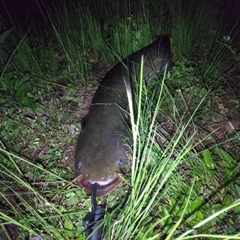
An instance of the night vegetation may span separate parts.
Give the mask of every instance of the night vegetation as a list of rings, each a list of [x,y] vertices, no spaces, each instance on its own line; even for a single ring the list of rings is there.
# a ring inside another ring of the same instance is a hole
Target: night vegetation
[[[32,240],[45,239],[85,239],[84,229],[81,222],[91,206],[91,199],[74,181],[74,153],[77,137],[81,129],[81,119],[86,115],[98,83],[111,68],[122,59],[150,43],[160,34],[169,34],[171,38],[171,46],[174,65],[170,72],[145,86],[140,84],[134,98],[129,100],[133,107],[129,109],[132,123],[133,140],[132,153],[133,159],[127,175],[122,176],[124,183],[107,197],[98,197],[99,203],[106,203],[106,212],[104,222],[104,239],[240,239],[240,181],[239,176],[240,150],[240,70],[240,13],[235,1],[191,0],[148,1],[106,0],[94,1],[83,1],[33,2],[35,19],[26,22],[11,16],[11,8],[5,4],[8,16],[0,37],[0,174],[0,234],[10,237],[5,239],[28,239]],[[136,79],[141,83],[141,71]]]

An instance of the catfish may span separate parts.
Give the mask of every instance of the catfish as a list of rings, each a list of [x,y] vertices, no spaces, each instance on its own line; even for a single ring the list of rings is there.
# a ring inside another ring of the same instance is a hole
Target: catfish
[[[135,90],[136,80],[134,76],[139,75],[141,62],[142,57],[144,61],[143,72],[143,80],[147,83],[171,68],[172,64],[170,44],[170,39],[168,35],[160,35],[154,42],[129,56],[120,62],[111,69],[102,80],[94,96],[84,125],[77,141],[75,156],[75,172],[77,179],[77,183],[84,188],[87,193],[90,194],[94,183],[99,184],[95,195],[107,195],[113,191],[121,182],[120,173],[126,173],[127,167],[131,161],[131,151],[130,147],[132,138],[129,123],[129,116],[126,112],[129,105],[127,93]]]

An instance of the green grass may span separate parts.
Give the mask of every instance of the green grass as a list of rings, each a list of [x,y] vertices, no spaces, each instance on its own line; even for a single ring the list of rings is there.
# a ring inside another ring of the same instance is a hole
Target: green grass
[[[126,1],[105,1],[91,5],[87,0],[88,9],[79,3],[68,4],[63,1],[61,7],[56,5],[41,5],[41,11],[48,23],[47,28],[42,28],[40,37],[36,40],[33,26],[23,35],[10,31],[0,36],[1,60],[0,111],[1,130],[0,164],[1,179],[0,186],[0,202],[3,207],[0,212],[0,226],[4,227],[11,223],[18,225],[20,229],[19,238],[39,236],[43,239],[84,239],[82,220],[91,206],[90,198],[72,181],[74,174],[72,170],[66,163],[72,156],[76,138],[81,128],[79,121],[83,116],[77,112],[84,101],[84,90],[95,92],[97,73],[94,69],[99,62],[108,69],[125,57],[151,42],[154,37],[163,33],[170,33],[174,65],[173,69],[162,78],[157,79],[146,86],[141,84],[142,72],[135,77],[139,84],[134,95],[129,97],[133,137],[132,160],[128,175],[124,177],[124,184],[106,198],[99,198],[98,202],[108,202],[104,222],[104,239],[240,239],[239,218],[240,203],[239,157],[226,150],[225,146],[229,144],[238,147],[239,136],[235,133],[230,137],[219,142],[214,139],[214,132],[209,132],[199,123],[199,119],[207,118],[217,95],[226,91],[221,84],[224,80],[224,76],[232,75],[239,67],[240,61],[237,46],[223,41],[226,28],[223,15],[219,14],[216,3],[212,1],[189,1],[180,7],[177,0],[164,2],[158,1],[153,4],[144,1],[139,5]],[[7,51],[3,51],[7,38],[13,39]],[[206,148],[204,140],[212,138],[214,144]],[[204,132],[204,136],[199,137],[196,132],[200,129]]]

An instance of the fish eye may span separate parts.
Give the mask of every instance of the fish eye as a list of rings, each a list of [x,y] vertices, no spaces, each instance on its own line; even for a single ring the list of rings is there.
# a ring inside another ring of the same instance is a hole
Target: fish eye
[[[119,166],[122,166],[124,164],[124,160],[122,159],[118,159],[117,162]]]

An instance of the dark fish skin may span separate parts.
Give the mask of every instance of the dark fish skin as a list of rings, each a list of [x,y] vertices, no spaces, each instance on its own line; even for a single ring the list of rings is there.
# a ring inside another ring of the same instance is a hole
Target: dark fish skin
[[[144,56],[144,72],[143,77],[146,83],[150,81],[160,74],[164,74],[165,68],[168,72],[172,64],[171,59],[170,38],[166,35],[160,35],[156,41],[134,53],[119,63],[108,72],[101,82],[93,98],[89,112],[86,119],[86,123],[78,138],[75,156],[75,167],[77,183],[85,189],[87,193],[91,194],[92,184],[96,182],[100,185],[97,191],[97,195],[106,195],[110,193],[120,184],[121,180],[118,175],[120,173],[125,173],[127,165],[131,159],[130,151],[127,139],[131,140],[131,134],[129,130],[129,126],[126,112],[124,110],[128,110],[128,103],[126,87],[129,89],[134,89],[134,80],[131,76],[135,75],[138,76],[140,71],[141,57]]]

